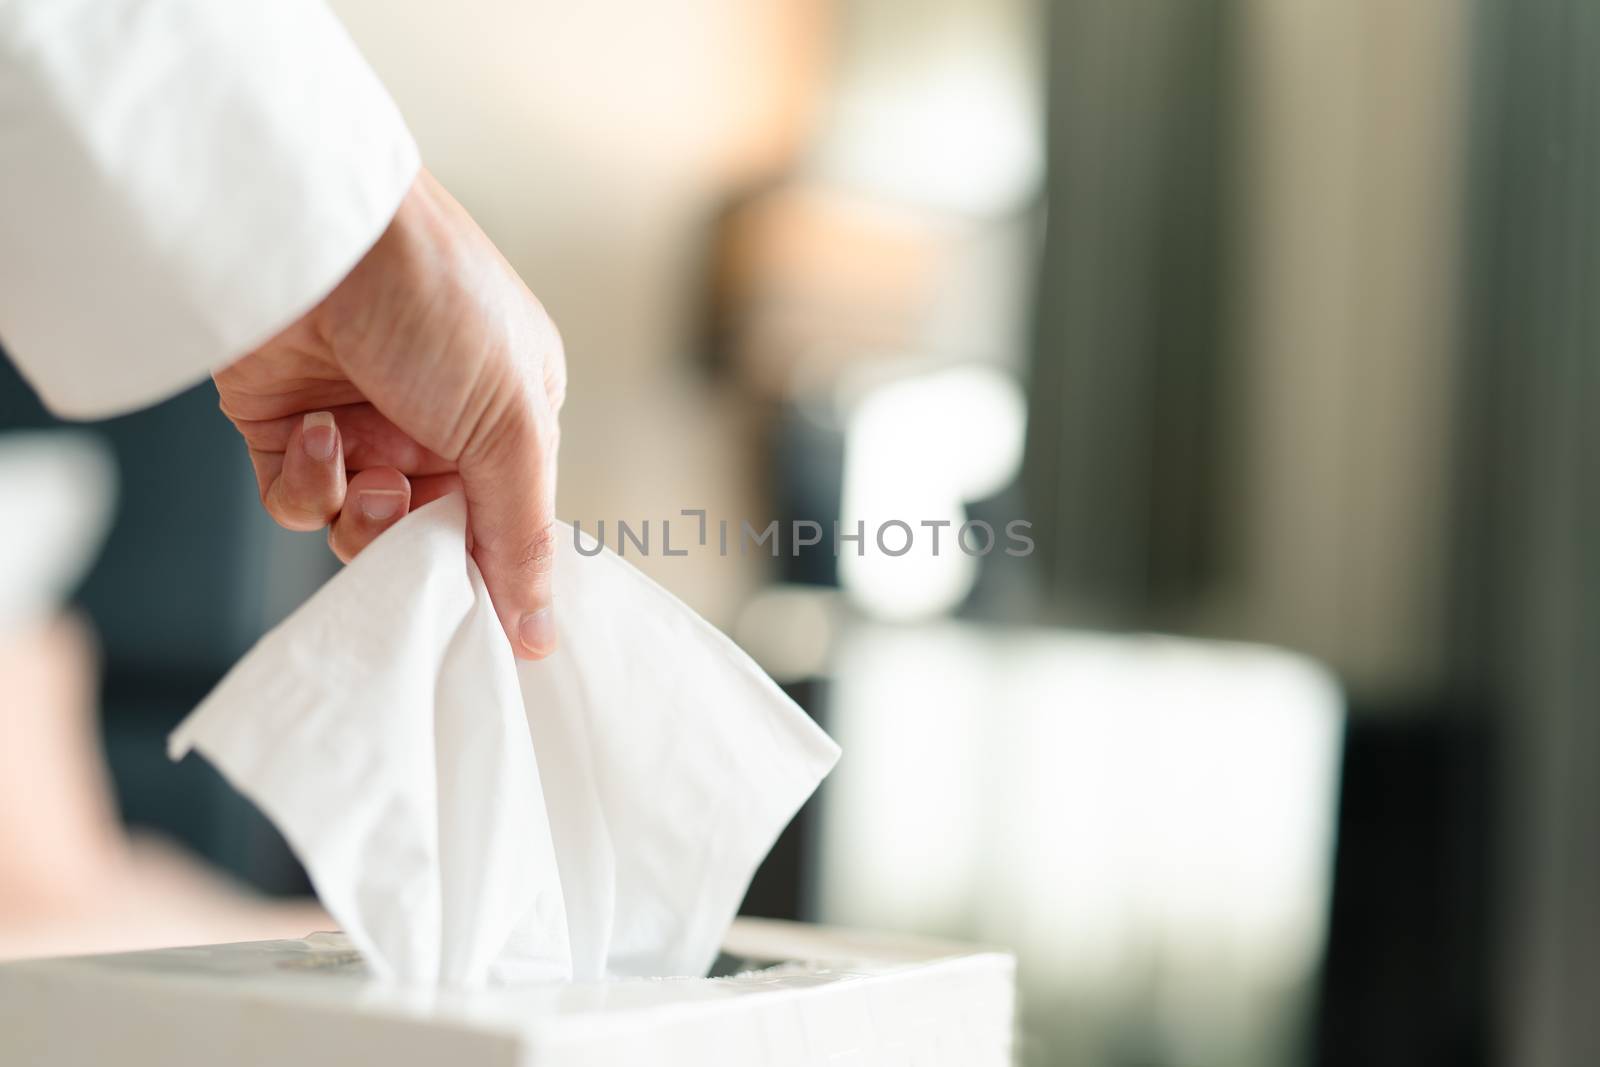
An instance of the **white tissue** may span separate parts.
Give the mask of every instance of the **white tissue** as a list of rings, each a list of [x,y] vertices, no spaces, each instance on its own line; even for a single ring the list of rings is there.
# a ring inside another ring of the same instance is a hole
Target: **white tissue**
[[[465,503],[456,495],[421,508],[386,533],[249,653],[169,739],[173,759],[197,748],[272,819],[303,861],[323,903],[381,977],[412,983],[477,984],[485,980],[705,974],[756,866],[790,818],[835,762],[839,749],[733,643],[613,553],[583,556],[561,526],[554,583],[559,650],[543,662],[514,660],[479,573],[464,548]]]

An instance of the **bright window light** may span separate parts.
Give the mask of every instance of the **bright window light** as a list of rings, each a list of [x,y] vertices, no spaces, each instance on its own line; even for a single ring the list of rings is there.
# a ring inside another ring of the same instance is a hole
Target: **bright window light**
[[[888,382],[867,390],[852,407],[847,421],[841,525],[843,531],[865,530],[859,555],[852,544],[842,545],[839,562],[841,584],[857,607],[878,618],[906,620],[931,617],[951,610],[969,594],[981,559],[961,550],[955,541],[968,517],[963,502],[991,495],[1009,484],[1020,470],[1026,417],[1025,401],[1017,384],[1005,372],[982,365],[961,365]],[[979,546],[976,532],[967,541],[975,552]]]

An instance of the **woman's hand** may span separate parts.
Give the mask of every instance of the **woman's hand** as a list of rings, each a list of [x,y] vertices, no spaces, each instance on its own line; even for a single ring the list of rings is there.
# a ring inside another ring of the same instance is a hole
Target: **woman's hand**
[[[538,659],[554,647],[551,601],[558,417],[566,386],[563,346],[550,317],[475,223],[427,172],[422,172],[380,240],[321,304],[259,349],[214,375],[223,411],[246,439],[267,512],[294,531],[328,528],[331,547],[346,562],[411,509],[457,488],[466,491],[471,548],[513,648],[520,656]]]

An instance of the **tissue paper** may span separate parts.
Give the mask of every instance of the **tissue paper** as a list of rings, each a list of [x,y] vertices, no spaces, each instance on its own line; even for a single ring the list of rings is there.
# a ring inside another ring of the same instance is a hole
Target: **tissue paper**
[[[757,863],[839,755],[837,747],[729,640],[609,550],[576,552],[571,529],[561,527],[554,579],[559,649],[542,662],[515,661],[465,541],[465,502],[455,495],[421,508],[388,531],[247,655],[169,739],[174,759],[196,748],[272,819],[303,861],[322,901],[381,978],[427,984],[706,973]]]

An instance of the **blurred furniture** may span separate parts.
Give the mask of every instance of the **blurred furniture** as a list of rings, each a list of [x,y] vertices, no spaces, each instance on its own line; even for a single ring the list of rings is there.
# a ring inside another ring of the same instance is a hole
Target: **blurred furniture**
[[[1151,637],[1119,637],[956,623],[915,626],[847,625],[837,639],[827,725],[846,753],[822,792],[817,916],[827,923],[937,932],[1017,947],[1025,1063],[1274,1067],[1305,1061],[1326,927],[1344,714],[1341,694],[1326,673],[1298,656],[1258,647]]]

